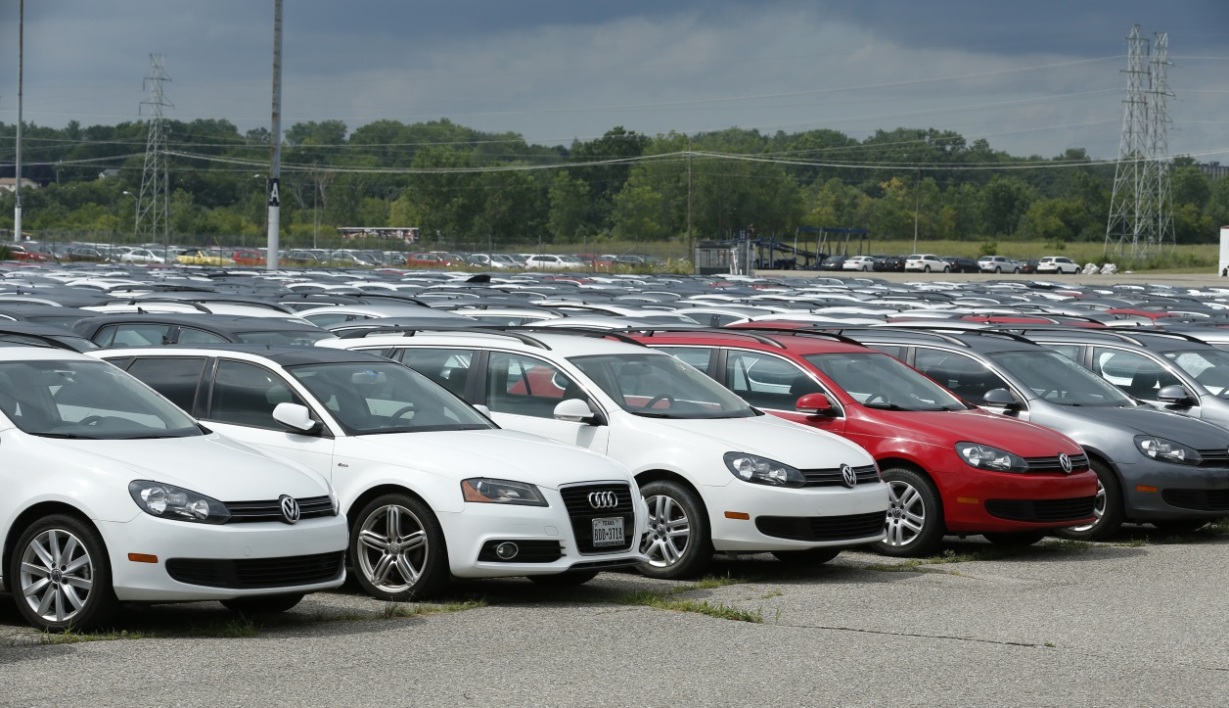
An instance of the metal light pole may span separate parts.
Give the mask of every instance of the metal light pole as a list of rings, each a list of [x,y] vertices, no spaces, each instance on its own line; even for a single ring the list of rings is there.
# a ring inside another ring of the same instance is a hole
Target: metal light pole
[[[279,230],[280,224],[280,168],[281,146],[280,138],[281,88],[282,16],[283,0],[275,0],[272,110],[271,163],[267,194],[268,216],[266,270],[273,271],[278,269]]]
[[[20,242],[22,238],[22,164],[21,160],[22,152],[22,128],[24,45],[24,0],[19,0],[19,35],[18,42],[19,50],[18,73],[16,147],[15,172],[15,202],[13,242]]]

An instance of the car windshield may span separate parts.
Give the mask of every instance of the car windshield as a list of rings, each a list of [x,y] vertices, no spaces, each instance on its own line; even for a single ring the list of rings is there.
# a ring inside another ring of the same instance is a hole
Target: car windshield
[[[1229,398],[1229,353],[1222,350],[1209,348],[1209,349],[1163,352],[1163,356],[1175,364],[1192,377],[1210,393],[1220,398]]]
[[[1135,405],[1133,401],[1112,384],[1093,374],[1063,355],[1050,351],[1039,350],[1035,351],[1008,351],[990,354],[990,359],[997,363],[1040,398],[1059,405],[1131,407]]]
[[[573,357],[568,359],[628,413],[646,417],[680,419],[700,419],[749,417],[760,415],[744,401],[692,367],[667,354],[639,354],[601,355]]]
[[[251,344],[281,344],[309,346],[320,340],[338,338],[335,334],[326,330],[305,330],[281,330],[238,332],[236,336],[240,342]]]
[[[203,435],[201,428],[181,410],[126,373],[106,362],[69,360],[65,361],[36,360],[0,363],[0,409],[22,431],[39,437],[101,440],[187,437]]]
[[[951,393],[916,371],[886,354],[874,353],[834,353],[809,355],[803,357],[830,379],[856,401],[866,407],[899,411],[944,411],[967,410],[968,406]]]
[[[398,363],[376,361],[297,365],[287,368],[336,419],[348,435],[357,435],[492,429],[496,426],[452,393],[413,370]]]

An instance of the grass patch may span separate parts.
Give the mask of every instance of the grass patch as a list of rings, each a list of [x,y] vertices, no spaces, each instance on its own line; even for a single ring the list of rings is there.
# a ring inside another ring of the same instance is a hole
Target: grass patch
[[[1060,539],[1056,539],[1029,546],[1012,547],[1002,546],[992,546],[961,551],[946,549],[941,553],[930,557],[905,559],[896,563],[879,563],[865,565],[864,569],[882,572],[909,572],[928,573],[943,572],[953,575],[960,575],[954,571],[943,571],[931,566],[982,561],[990,561],[1051,551],[1068,552],[1082,552],[1094,547],[1088,542]]]
[[[141,639],[151,636],[149,633],[137,631],[121,630],[109,630],[85,632],[69,629],[61,633],[44,632],[40,635],[38,643],[44,645],[58,645],[100,641],[111,641],[135,639]]]
[[[45,645],[57,645],[101,641],[134,640],[152,638],[252,638],[260,635],[260,626],[242,617],[228,620],[211,622],[199,625],[193,625],[181,630],[170,631],[158,630],[105,630],[83,631],[69,629],[61,633],[44,632],[40,637],[39,643]]]
[[[763,623],[763,618],[761,610],[745,610],[720,603],[682,599],[672,597],[676,592],[661,593],[652,591],[636,591],[619,599],[622,604],[648,607],[659,609],[701,614],[720,619],[756,623]]]

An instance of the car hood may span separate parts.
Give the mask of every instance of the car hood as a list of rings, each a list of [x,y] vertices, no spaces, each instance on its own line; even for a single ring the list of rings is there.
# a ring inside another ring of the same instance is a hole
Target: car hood
[[[651,419],[654,423],[665,429],[673,440],[680,445],[705,445],[722,454],[726,452],[741,452],[761,455],[800,469],[834,468],[843,463],[858,466],[874,464],[874,460],[865,449],[839,436],[768,415],[749,418],[693,419]]]
[[[1229,432],[1217,426],[1186,416],[1141,406],[1132,408],[1091,407],[1083,408],[1068,408],[1073,412],[1077,411],[1111,427],[1163,438],[1202,450],[1229,449]]]
[[[273,458],[245,445],[216,434],[195,437],[135,440],[72,440],[30,437],[53,450],[59,463],[76,465],[84,469],[99,469],[118,477],[127,477],[126,481],[149,480],[175,485],[224,501],[251,501],[276,499],[284,494],[298,498],[323,496],[329,493],[327,484],[322,477],[291,462]]]
[[[472,477],[492,477],[529,483],[553,489],[565,484],[588,481],[625,480],[635,483],[626,467],[603,455],[581,448],[529,434],[500,429],[489,430],[400,433],[365,435],[338,439],[336,451],[338,456],[403,467],[457,479]]]
[[[1083,454],[1078,444],[1066,436],[1038,425],[978,410],[956,411],[921,411],[915,412],[874,410],[875,418],[881,422],[898,428],[911,438],[927,444],[945,447],[952,446],[959,442],[970,442],[992,446],[1025,457],[1055,456],[1061,452],[1069,454]]]

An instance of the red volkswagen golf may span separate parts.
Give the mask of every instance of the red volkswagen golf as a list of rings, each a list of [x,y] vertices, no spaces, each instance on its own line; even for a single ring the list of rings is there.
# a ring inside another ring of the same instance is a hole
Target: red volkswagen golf
[[[844,436],[872,453],[891,492],[885,539],[876,546],[881,553],[896,556],[925,556],[936,552],[945,534],[982,534],[993,543],[1018,545],[1038,542],[1049,530],[1092,523],[1097,481],[1079,444],[1050,429],[981,411],[893,357],[838,336],[811,332],[693,331],[648,331],[632,335],[643,343],[676,355],[768,413]]]

